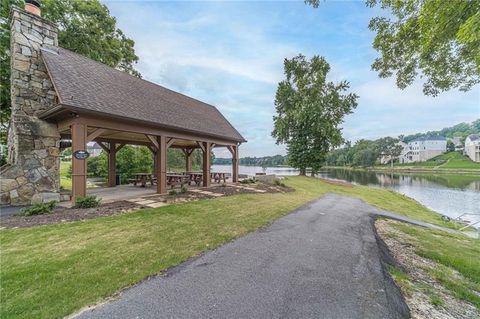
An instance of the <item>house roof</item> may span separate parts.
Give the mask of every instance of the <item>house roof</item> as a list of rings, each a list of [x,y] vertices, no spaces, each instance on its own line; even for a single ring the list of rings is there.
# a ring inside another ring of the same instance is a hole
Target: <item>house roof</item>
[[[472,141],[480,140],[480,135],[478,134],[472,134],[467,137]]]
[[[183,130],[240,142],[246,141],[242,136],[214,106],[208,104],[173,91],[156,84],[136,77],[62,48],[55,51],[42,48],[42,56],[59,98],[60,105],[80,111],[91,112],[149,123],[170,129]]]
[[[443,136],[434,135],[430,136],[425,136],[417,138],[409,142],[431,141],[432,140],[442,141],[444,141],[447,139]]]

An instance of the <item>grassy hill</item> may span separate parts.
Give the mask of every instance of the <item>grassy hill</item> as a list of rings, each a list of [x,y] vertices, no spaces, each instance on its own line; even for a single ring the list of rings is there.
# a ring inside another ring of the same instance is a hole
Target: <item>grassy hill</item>
[[[469,157],[465,156],[458,152],[449,152],[444,154],[443,154],[424,162],[420,162],[401,164],[394,164],[394,167],[403,168],[410,168],[408,167],[417,168],[422,168],[431,169],[435,168],[444,169],[480,169],[480,163],[473,162]],[[383,165],[380,167],[389,167],[389,165]]]

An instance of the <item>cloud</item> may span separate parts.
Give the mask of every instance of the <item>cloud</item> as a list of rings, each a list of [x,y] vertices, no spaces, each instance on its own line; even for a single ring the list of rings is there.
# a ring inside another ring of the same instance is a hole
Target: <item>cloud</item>
[[[308,57],[317,54],[325,56],[331,67],[329,78],[334,81],[349,80],[352,91],[360,95],[359,105],[355,112],[346,117],[343,131],[346,138],[352,140],[418,132],[442,128],[480,117],[480,95],[478,87],[468,93],[448,92],[434,98],[424,96],[419,82],[404,91],[397,89],[393,79],[379,79],[376,73],[370,70],[371,63],[378,54],[371,47],[374,34],[368,30],[367,25],[371,17],[382,12],[378,8],[372,9],[366,7],[363,2],[345,2],[327,1],[318,10],[305,5],[302,1],[288,2],[139,2],[105,1],[123,31],[135,41],[135,50],[140,59],[138,68],[146,79],[214,105],[223,113],[248,141],[241,149],[242,156],[255,156],[285,154],[285,147],[276,145],[270,134],[273,127],[274,101],[277,83],[283,79],[283,59],[302,53]],[[217,155],[230,156],[225,150],[216,150]]]

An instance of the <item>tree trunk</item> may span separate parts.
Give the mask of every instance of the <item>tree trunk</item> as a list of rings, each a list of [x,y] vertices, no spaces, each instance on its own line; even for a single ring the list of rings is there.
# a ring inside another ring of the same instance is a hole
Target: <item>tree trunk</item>
[[[304,168],[300,168],[300,172],[299,175],[302,176],[306,176],[306,169]]]
[[[311,173],[311,177],[315,177],[315,172],[312,168]]]

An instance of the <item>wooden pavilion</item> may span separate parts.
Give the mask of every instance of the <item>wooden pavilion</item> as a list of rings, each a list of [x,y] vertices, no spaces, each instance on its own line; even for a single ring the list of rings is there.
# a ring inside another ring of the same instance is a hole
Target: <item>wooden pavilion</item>
[[[108,185],[112,187],[116,185],[116,154],[122,146],[128,144],[148,146],[153,153],[158,193],[165,193],[167,188],[167,148],[179,148],[186,154],[186,171],[191,171],[191,155],[194,149],[200,149],[203,154],[203,186],[210,186],[210,155],[213,148],[225,147],[232,153],[232,182],[238,181],[238,149],[240,144],[246,141],[215,107],[147,81],[138,78],[62,48],[55,49],[42,49],[42,57],[57,94],[57,105],[39,115],[41,119],[56,122],[61,138],[72,139],[72,152],[86,150],[87,142],[96,141],[108,154]],[[86,195],[87,162],[72,155],[72,198]]]

